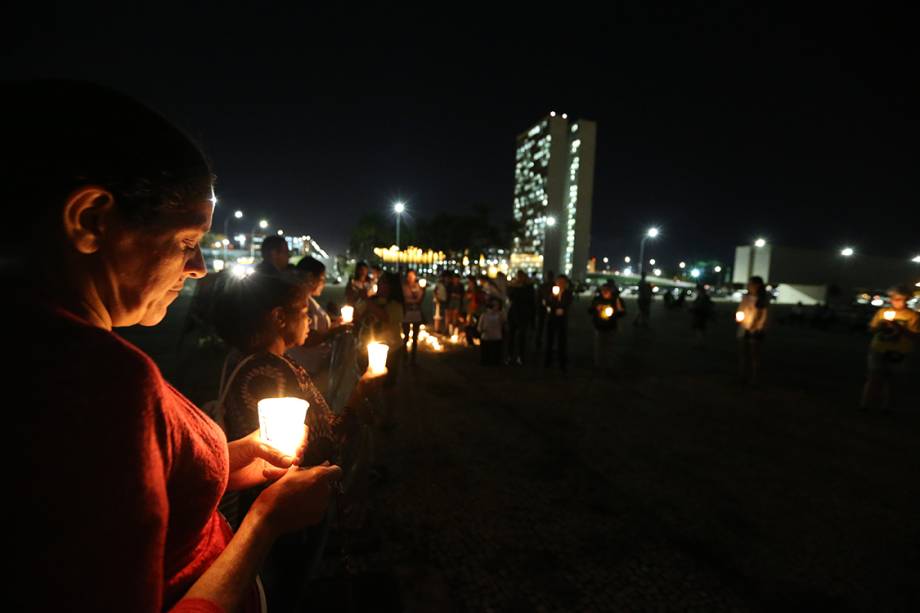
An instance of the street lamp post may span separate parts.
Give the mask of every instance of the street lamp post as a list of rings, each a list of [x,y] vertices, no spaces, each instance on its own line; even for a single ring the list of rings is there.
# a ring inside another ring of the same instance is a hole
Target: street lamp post
[[[396,222],[396,240],[397,250],[401,249],[400,238],[400,234],[401,216],[405,209],[405,203],[399,201],[394,204],[394,211],[397,217]]]
[[[645,263],[644,258],[644,249],[646,240],[650,238],[656,238],[659,233],[659,229],[653,227],[648,229],[648,230],[642,238],[640,242],[639,267],[639,275],[641,279],[644,272],[644,267]]]
[[[225,217],[224,224],[224,237],[228,239],[229,229],[229,222],[231,218],[228,211],[228,215]],[[237,219],[241,219],[243,216],[243,212],[240,210],[236,210],[233,216]],[[227,260],[227,244],[225,241],[224,246],[224,259]]]
[[[250,239],[250,256],[254,258],[254,248],[255,244],[254,237],[256,227],[255,224],[252,228]],[[264,230],[268,227],[268,220],[263,219],[258,222],[258,227]]]

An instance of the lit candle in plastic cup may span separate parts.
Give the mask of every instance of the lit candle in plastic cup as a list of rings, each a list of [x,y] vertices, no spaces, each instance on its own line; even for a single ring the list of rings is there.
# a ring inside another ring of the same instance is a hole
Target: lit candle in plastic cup
[[[893,310],[886,310],[883,315],[884,319],[888,321],[892,321],[894,320],[896,316],[896,312]]]
[[[343,323],[350,323],[353,321],[354,307],[346,305],[341,308],[340,310]]]
[[[608,318],[612,317],[614,311],[612,307],[610,306],[606,306],[603,310],[603,314],[604,318]]]
[[[419,279],[418,283],[421,288],[424,289],[427,285],[427,280],[424,278],[420,279]]]
[[[386,361],[389,347],[386,344],[377,342],[370,342],[367,347],[369,364],[368,371],[371,375],[379,375],[385,372],[386,368]]]
[[[375,296],[376,295],[378,290],[378,286],[375,282],[371,287],[370,296]]]
[[[258,409],[260,428],[260,436],[263,441],[287,455],[293,456],[303,441],[303,427],[309,404],[306,400],[292,397],[268,398],[258,401]]]
[[[739,323],[743,322],[745,318],[745,313],[742,311],[737,311],[735,315],[735,320]]]
[[[559,286],[553,286],[552,291],[552,292],[554,296],[558,296],[560,294],[561,290]]]

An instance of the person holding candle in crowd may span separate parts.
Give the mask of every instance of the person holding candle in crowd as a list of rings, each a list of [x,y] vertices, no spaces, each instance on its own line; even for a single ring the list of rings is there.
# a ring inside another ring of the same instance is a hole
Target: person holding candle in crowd
[[[536,310],[537,317],[536,324],[536,348],[539,352],[542,346],[542,339],[545,332],[545,325],[549,308],[548,303],[552,298],[552,289],[555,277],[553,271],[547,271],[544,276],[544,281],[538,286],[536,301],[537,299]]]
[[[416,271],[411,269],[407,271],[405,281],[402,288],[404,300],[404,313],[402,327],[404,338],[404,344],[407,354],[411,331],[412,345],[410,361],[415,364],[418,346],[418,336],[420,327],[423,321],[422,312],[422,304],[425,292],[419,283]]]
[[[228,441],[236,441],[259,426],[258,402],[264,398],[301,398],[309,403],[306,421],[309,435],[302,459],[302,466],[312,466],[338,459],[349,440],[358,430],[355,408],[371,393],[376,378],[367,374],[359,380],[341,416],[336,416],[306,370],[286,353],[296,347],[301,347],[311,334],[309,298],[317,286],[289,273],[282,275],[253,275],[236,283],[227,293],[218,311],[218,332],[226,342],[243,356],[226,387],[223,407]],[[298,586],[286,575],[298,552],[295,539],[282,540],[268,560],[266,579],[270,603],[289,602],[293,595],[287,591]],[[230,519],[233,524],[246,514],[262,490],[257,487],[239,493],[238,517]]]
[[[742,298],[736,314],[737,330],[737,337],[739,341],[740,361],[740,376],[742,381],[755,386],[758,382],[760,363],[761,345],[763,341],[767,320],[769,297],[763,278],[759,276],[752,276],[748,283],[747,292]]]
[[[869,330],[872,334],[868,356],[867,378],[864,387],[860,406],[863,410],[876,409],[888,410],[892,403],[891,383],[894,378],[902,376],[911,370],[910,359],[920,338],[920,314],[906,305],[912,294],[909,285],[893,287],[888,293],[890,306],[880,308],[869,323]]]
[[[434,332],[443,332],[448,328],[445,324],[446,312],[448,297],[447,289],[449,282],[448,272],[442,271],[435,286],[433,294],[434,306],[435,311],[434,316]]]
[[[169,384],[146,353],[114,334],[112,328],[159,323],[187,280],[203,278],[206,270],[199,243],[210,228],[214,204],[212,171],[196,144],[164,118],[130,98],[88,83],[50,81],[19,84],[8,91],[2,129],[6,146],[17,153],[8,162],[11,220],[19,230],[2,245],[6,316],[30,331],[31,358],[5,372],[17,382],[28,382],[28,410],[11,412],[13,453],[19,468],[12,477],[12,527],[30,541],[20,547],[6,578],[19,588],[40,581],[40,590],[15,589],[6,604],[10,610],[172,612],[258,611],[260,607],[257,572],[276,537],[321,520],[339,467],[291,468],[299,460],[268,447],[255,431],[228,445],[220,427]],[[216,509],[224,491],[267,485],[234,535]]]
[[[611,365],[614,336],[616,332],[618,319],[626,315],[626,310],[615,285],[611,282],[602,285],[587,311],[591,317],[595,332],[594,337],[594,364],[596,368],[612,371]]]
[[[459,327],[461,324],[461,311],[463,302],[464,292],[459,274],[455,272],[449,275],[449,284],[447,288],[447,308],[446,312],[447,318],[447,331],[451,336],[459,333]]]
[[[487,366],[497,366],[501,364],[502,354],[503,331],[505,318],[501,307],[502,303],[495,297],[488,299],[488,308],[479,318],[477,325],[480,338],[481,364]]]
[[[334,321],[327,311],[315,299],[322,294],[326,284],[326,268],[324,264],[311,256],[304,256],[296,266],[296,271],[301,277],[307,291],[306,303],[309,322],[309,334],[303,344],[291,347],[287,355],[305,369],[326,397],[328,390],[328,374],[334,338],[348,330],[350,326],[341,324],[338,320]]]
[[[509,351],[509,363],[523,365],[526,353],[527,341],[529,331],[533,326],[536,307],[536,299],[534,289],[530,279],[524,271],[519,269],[513,281],[509,286],[509,293],[510,305],[508,313],[509,339],[508,347]]]
[[[569,278],[565,275],[559,275],[556,279],[556,283],[550,290],[547,302],[547,339],[545,359],[545,365],[548,369],[552,364],[554,351],[558,343],[558,350],[557,355],[560,367],[564,374],[567,370],[567,334],[569,309],[573,300],[573,293],[570,287]]]
[[[353,277],[349,282],[345,290],[345,304],[355,307],[358,302],[367,298],[370,284],[368,278],[369,271],[367,263],[362,260],[356,263]]]
[[[712,314],[714,307],[712,300],[704,284],[700,282],[696,287],[696,295],[691,305],[690,309],[692,320],[691,326],[695,333],[697,340],[697,347],[702,347],[704,341],[705,331]]]
[[[386,344],[389,348],[386,364],[388,370],[384,383],[385,412],[381,425],[386,429],[394,427],[396,423],[395,417],[397,400],[396,391],[404,349],[401,336],[404,313],[402,286],[399,276],[395,273],[384,273],[378,282],[377,294],[367,302],[366,316],[369,320],[373,340]]]
[[[467,279],[467,286],[464,295],[465,321],[465,333],[468,346],[474,346],[474,339],[478,334],[477,325],[479,317],[484,308],[484,294],[479,286],[475,277],[471,274]]]

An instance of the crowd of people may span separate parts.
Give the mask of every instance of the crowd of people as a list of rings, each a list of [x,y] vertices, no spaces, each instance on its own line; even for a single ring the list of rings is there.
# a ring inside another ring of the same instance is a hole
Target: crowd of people
[[[177,127],[136,101],[92,84],[47,82],[23,86],[8,103],[13,125],[5,136],[17,155],[11,166],[13,225],[23,231],[4,243],[3,274],[12,299],[3,302],[7,319],[29,334],[30,360],[12,360],[6,371],[8,390],[28,386],[28,404],[13,411],[13,443],[12,526],[26,541],[13,547],[18,557],[10,572],[14,610],[235,611],[264,611],[267,593],[259,574],[274,566],[275,594],[287,602],[303,595],[285,593],[292,558],[302,553],[303,531],[324,521],[351,441],[368,421],[365,408],[380,396],[380,426],[392,426],[398,414],[396,388],[402,369],[416,360],[427,282],[410,270],[404,276],[359,263],[345,290],[345,303],[354,313],[348,322],[339,305],[320,305],[327,274],[323,263],[306,256],[291,267],[286,241],[271,236],[262,243],[263,260],[255,274],[233,283],[210,284],[211,306],[200,311],[232,351],[225,363],[217,400],[201,410],[169,383],[149,356],[113,332],[118,327],[159,324],[187,281],[207,275],[200,243],[210,228],[215,204],[212,169],[197,144]],[[568,277],[550,274],[537,283],[519,270],[512,281],[443,273],[433,286],[434,331],[479,343],[483,365],[525,364],[532,337],[546,367],[568,368],[568,322],[576,300]],[[864,405],[887,401],[889,376],[902,369],[920,334],[920,316],[906,306],[910,289],[898,288],[891,292],[891,306],[874,317]],[[259,432],[259,399],[295,397],[310,402],[298,451],[288,455],[263,442]],[[757,380],[769,302],[762,279],[754,277],[737,313],[742,375]],[[615,284],[603,285],[587,307],[595,331],[594,358],[599,367],[608,368],[614,333],[627,311]],[[372,339],[389,345],[385,370],[366,372],[362,347]],[[703,289],[694,300],[694,327],[702,334],[712,310]],[[648,326],[651,293],[643,279],[639,294],[639,326]],[[23,589],[41,578],[40,589]]]

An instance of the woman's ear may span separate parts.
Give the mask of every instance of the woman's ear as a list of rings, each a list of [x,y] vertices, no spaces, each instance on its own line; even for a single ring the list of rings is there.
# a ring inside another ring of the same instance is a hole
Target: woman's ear
[[[114,209],[115,200],[113,195],[106,189],[96,186],[83,186],[70,194],[65,202],[62,218],[65,234],[74,248],[81,254],[92,254],[98,250],[103,235],[110,222],[110,217]]]
[[[286,327],[286,319],[283,307],[274,307],[271,313],[273,321],[278,329],[282,329]]]

